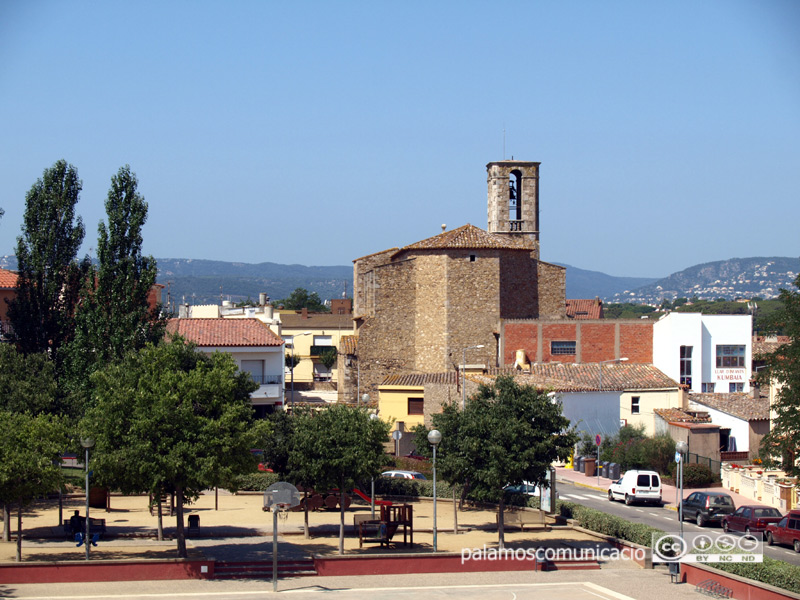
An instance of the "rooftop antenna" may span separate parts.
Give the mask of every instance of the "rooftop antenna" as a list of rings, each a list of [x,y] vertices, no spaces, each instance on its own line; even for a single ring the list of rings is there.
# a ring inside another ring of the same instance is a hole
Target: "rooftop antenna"
[[[504,124],[503,125],[503,160],[505,160],[506,142],[506,132]]]

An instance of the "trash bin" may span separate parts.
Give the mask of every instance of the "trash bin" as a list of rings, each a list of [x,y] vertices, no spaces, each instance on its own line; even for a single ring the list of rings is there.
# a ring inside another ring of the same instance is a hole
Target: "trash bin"
[[[620,480],[620,464],[611,462],[609,465],[609,478],[614,481]]]
[[[583,463],[584,457],[578,455],[575,459],[575,471],[578,472],[582,472],[583,470]]]
[[[192,514],[188,516],[188,525],[190,529],[194,529],[199,528],[199,515],[196,514]]]
[[[584,461],[584,473],[587,477],[591,477],[595,476],[596,459],[592,458],[586,458]]]

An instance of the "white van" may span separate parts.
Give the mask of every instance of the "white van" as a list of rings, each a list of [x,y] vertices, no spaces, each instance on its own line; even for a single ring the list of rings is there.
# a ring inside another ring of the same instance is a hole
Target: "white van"
[[[611,484],[608,491],[608,501],[623,500],[629,505],[635,502],[646,502],[658,504],[662,504],[662,489],[660,477],[655,471],[629,470],[617,481]]]

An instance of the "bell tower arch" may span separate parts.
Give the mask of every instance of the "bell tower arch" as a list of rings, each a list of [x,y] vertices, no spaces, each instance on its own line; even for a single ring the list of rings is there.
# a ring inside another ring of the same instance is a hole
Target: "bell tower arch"
[[[539,162],[532,162],[508,160],[487,163],[488,201],[488,232],[495,234],[508,235],[523,240],[533,247],[533,256],[538,259],[539,255]]]

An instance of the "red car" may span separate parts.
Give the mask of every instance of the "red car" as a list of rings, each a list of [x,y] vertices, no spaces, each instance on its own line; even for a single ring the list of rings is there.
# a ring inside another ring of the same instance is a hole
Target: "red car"
[[[727,515],[722,519],[722,527],[725,532],[732,531],[741,531],[746,533],[757,532],[764,532],[769,524],[780,522],[782,515],[777,509],[760,505],[745,505],[739,507],[733,514]]]
[[[768,525],[766,531],[766,540],[768,545],[779,544],[785,544],[793,546],[794,551],[800,554],[800,510],[792,510],[777,523]]]

